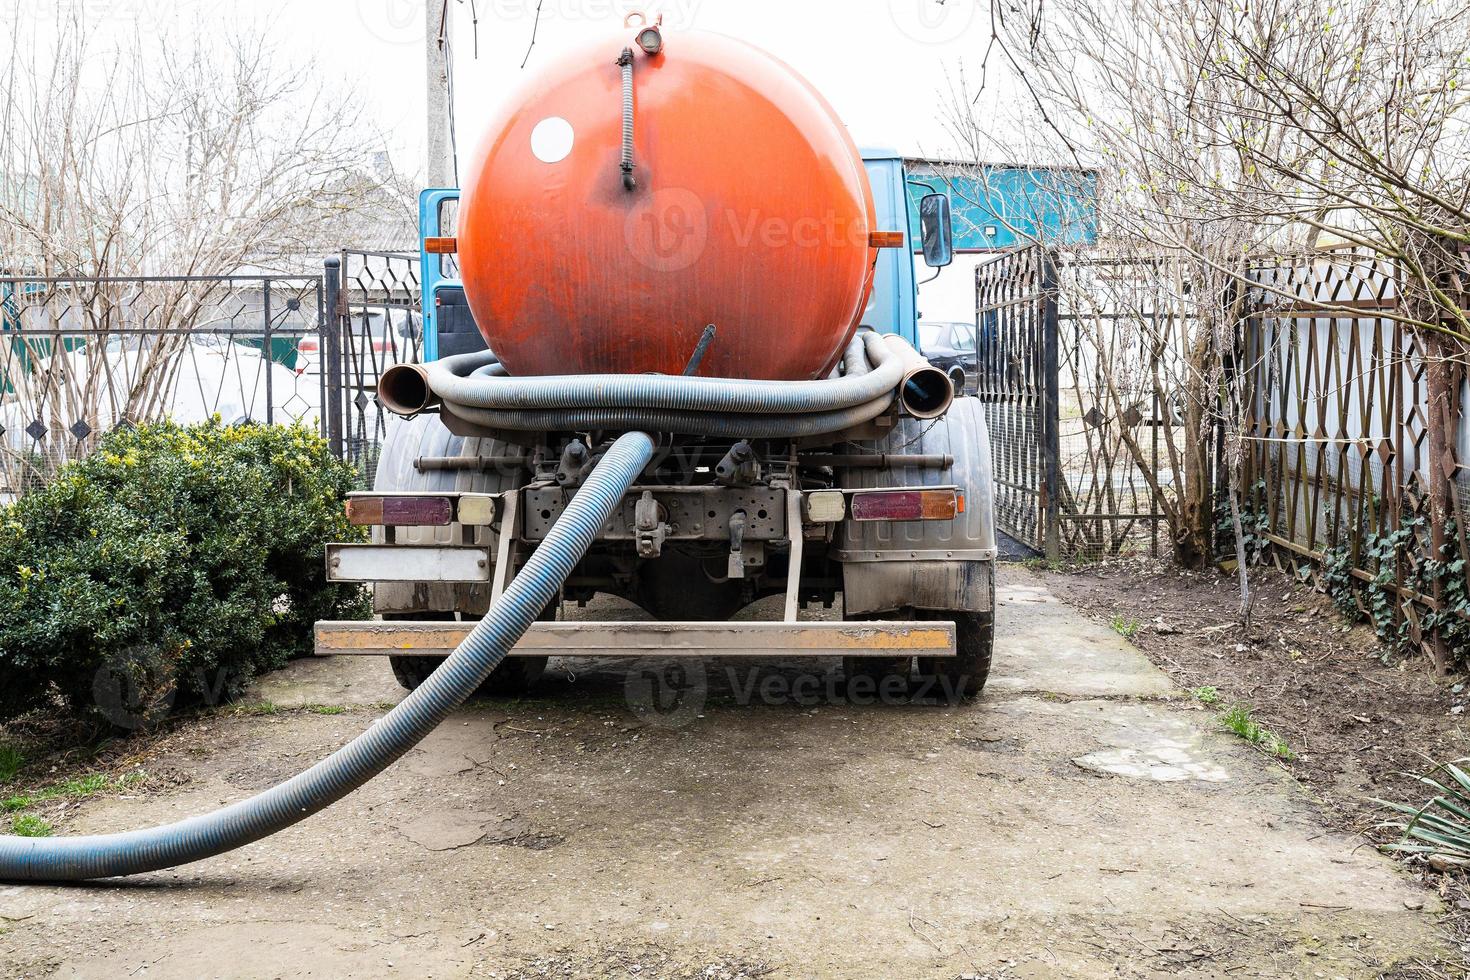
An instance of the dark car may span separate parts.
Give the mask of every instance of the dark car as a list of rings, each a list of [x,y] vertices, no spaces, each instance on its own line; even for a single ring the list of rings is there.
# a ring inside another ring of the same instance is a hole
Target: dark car
[[[957,321],[921,321],[918,325],[921,351],[935,367],[942,369],[950,376],[957,394],[968,393],[974,389],[977,372],[976,328],[973,323]]]

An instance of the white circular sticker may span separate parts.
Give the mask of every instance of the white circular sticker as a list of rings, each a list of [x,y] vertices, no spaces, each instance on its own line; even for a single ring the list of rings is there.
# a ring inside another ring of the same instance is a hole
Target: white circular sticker
[[[563,118],[554,116],[543,119],[533,128],[530,139],[532,152],[537,159],[548,164],[559,162],[567,157],[571,151],[574,141],[574,131],[569,122]]]

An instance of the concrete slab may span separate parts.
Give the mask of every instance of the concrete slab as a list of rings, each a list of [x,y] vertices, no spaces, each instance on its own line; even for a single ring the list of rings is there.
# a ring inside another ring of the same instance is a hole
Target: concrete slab
[[[1174,690],[1166,675],[1109,627],[1088,620],[1052,596],[1040,579],[1018,566],[1009,566],[997,587],[997,655],[988,689],[999,693],[1045,693],[1074,697],[1157,697],[1170,695]]]

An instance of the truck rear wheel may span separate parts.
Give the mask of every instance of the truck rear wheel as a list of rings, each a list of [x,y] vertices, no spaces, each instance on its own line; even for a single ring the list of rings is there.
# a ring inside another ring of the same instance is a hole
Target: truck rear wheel
[[[953,700],[976,697],[981,693],[987,680],[992,658],[994,627],[993,613],[916,611],[916,618],[928,620],[949,620],[956,626],[956,655],[952,657],[918,658],[918,672],[922,680],[935,682],[937,686],[930,691],[933,695]]]
[[[493,697],[516,697],[525,695],[543,675],[549,658],[544,656],[530,657],[515,656],[505,658],[475,692],[476,696]],[[410,692],[416,689],[448,658],[415,656],[389,656],[390,665],[399,684]],[[445,611],[399,614],[383,614],[385,619],[452,620],[454,615]],[[537,619],[545,621],[555,619],[555,603]]]

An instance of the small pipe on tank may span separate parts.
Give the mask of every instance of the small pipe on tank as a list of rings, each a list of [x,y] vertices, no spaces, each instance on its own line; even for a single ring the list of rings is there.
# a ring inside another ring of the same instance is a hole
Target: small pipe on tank
[[[921,354],[905,341],[893,335],[884,338],[899,352],[903,366],[903,376],[898,389],[899,402],[906,413],[912,417],[925,420],[939,417],[945,414],[955,398],[954,385],[947,373],[936,368]]]
[[[622,87],[622,133],[620,167],[624,189],[632,192],[636,187],[636,180],[633,173],[634,102],[633,83],[633,53],[631,47],[624,47],[616,63],[621,67]]]

